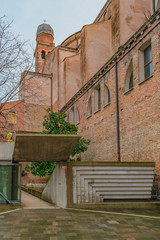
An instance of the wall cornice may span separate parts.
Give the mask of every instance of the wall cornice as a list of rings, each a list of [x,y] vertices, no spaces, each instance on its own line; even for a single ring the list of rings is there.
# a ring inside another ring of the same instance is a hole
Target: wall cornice
[[[73,52],[78,53],[78,49],[76,49],[64,46],[59,45],[58,47],[57,45],[57,48],[62,50],[69,51]]]
[[[26,76],[29,75],[34,75],[40,77],[44,77],[51,78],[54,76],[51,74],[46,74],[37,72],[25,71],[21,74],[25,74]]]

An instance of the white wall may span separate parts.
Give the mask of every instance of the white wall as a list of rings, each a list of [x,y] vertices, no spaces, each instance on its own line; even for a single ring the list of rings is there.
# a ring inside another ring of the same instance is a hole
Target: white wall
[[[13,153],[14,149],[14,142],[0,142],[0,160],[12,160]]]
[[[77,166],[73,166],[73,204],[88,203],[99,203],[109,199],[111,200],[114,199],[151,199],[151,195],[153,183],[154,173],[154,167],[132,166]]]
[[[42,199],[53,204],[55,204],[60,207],[64,208],[67,207],[67,183],[66,174],[67,166],[65,166],[65,163],[59,163],[54,170],[54,171],[51,177],[42,194]]]

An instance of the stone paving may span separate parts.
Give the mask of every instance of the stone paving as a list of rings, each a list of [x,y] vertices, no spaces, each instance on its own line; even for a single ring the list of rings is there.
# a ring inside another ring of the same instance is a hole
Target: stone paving
[[[74,240],[140,240],[156,240],[160,239],[160,206],[158,205],[153,211],[145,209],[140,211],[132,210],[124,210],[120,212],[125,215],[120,215],[117,213],[112,213],[91,211],[64,209],[60,209],[55,206],[45,202],[29,194],[22,191],[22,209],[20,206],[0,205],[0,240],[7,239],[14,240]],[[142,216],[126,215],[127,213],[151,215],[147,217]],[[11,210],[8,212],[4,211]]]
[[[70,240],[74,239],[89,240],[108,240],[112,239],[117,240],[156,240],[160,239],[160,218],[149,217],[149,218],[130,216],[124,216],[113,214],[93,212],[88,211],[57,209],[52,208],[50,209],[19,209],[9,213],[0,215],[0,239],[33,240],[43,240]]]

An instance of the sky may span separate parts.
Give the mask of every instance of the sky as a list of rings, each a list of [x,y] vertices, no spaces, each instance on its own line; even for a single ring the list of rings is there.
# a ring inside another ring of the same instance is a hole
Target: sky
[[[95,19],[107,0],[0,0],[0,16],[6,15],[7,19],[9,22],[13,20],[12,27],[12,31],[15,35],[20,34],[22,40],[28,40],[31,46],[35,47],[35,43],[37,27],[45,20],[47,24],[50,24],[54,31],[54,41],[56,46],[61,44],[67,37],[80,30],[84,25],[92,23]]]

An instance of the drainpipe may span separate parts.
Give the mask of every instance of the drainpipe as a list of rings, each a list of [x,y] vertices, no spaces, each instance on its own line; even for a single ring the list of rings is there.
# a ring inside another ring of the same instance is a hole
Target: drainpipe
[[[52,102],[53,88],[53,75],[51,78],[51,112],[53,112]]]
[[[156,9],[156,7],[155,0],[153,0],[153,15],[155,13]]]
[[[115,79],[116,95],[116,115],[117,131],[117,150],[118,158],[118,162],[121,162],[120,153],[120,137],[119,122],[119,104],[118,89],[118,80],[117,61],[115,63]]]

